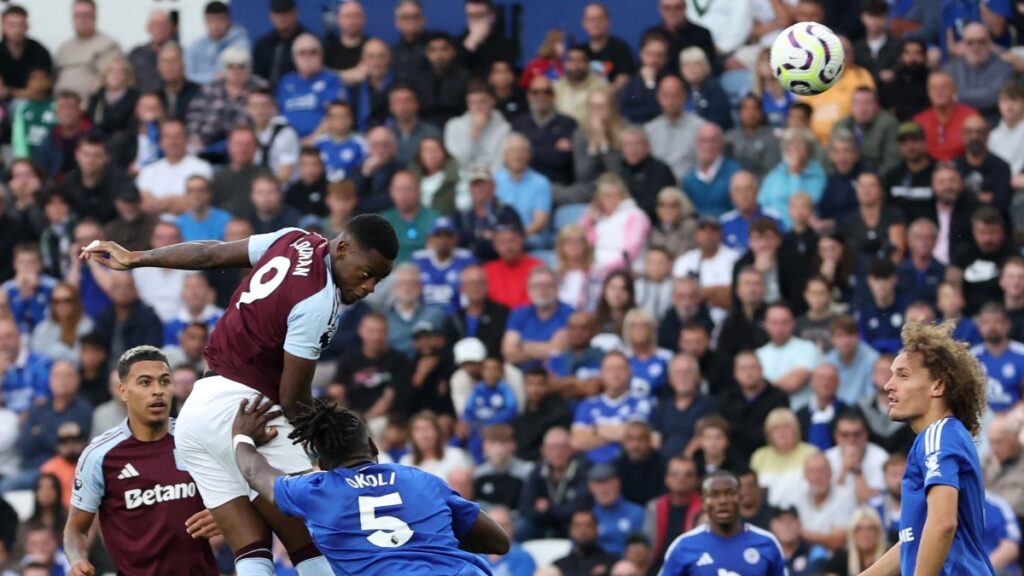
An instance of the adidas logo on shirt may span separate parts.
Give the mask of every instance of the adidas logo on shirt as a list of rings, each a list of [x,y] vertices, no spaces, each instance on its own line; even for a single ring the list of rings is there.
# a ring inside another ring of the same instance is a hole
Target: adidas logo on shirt
[[[139,472],[135,468],[131,463],[127,463],[122,469],[117,478],[122,480],[125,479],[132,478],[140,476]]]
[[[696,565],[699,567],[704,566],[710,565],[715,562],[708,552],[704,552],[699,559]]]

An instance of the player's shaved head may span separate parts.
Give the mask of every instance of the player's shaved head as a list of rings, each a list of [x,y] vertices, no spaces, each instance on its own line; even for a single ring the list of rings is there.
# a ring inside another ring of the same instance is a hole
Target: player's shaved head
[[[374,291],[378,283],[388,276],[391,272],[394,261],[398,255],[398,240],[394,228],[384,219],[372,213],[354,217],[336,238],[331,241],[332,273],[343,303],[352,304],[364,298]]]

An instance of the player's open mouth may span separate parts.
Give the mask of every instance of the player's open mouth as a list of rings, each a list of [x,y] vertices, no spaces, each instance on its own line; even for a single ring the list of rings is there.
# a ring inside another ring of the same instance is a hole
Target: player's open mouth
[[[898,402],[897,400],[890,396],[889,398],[888,396],[888,404],[890,408],[896,405]]]
[[[155,402],[147,406],[148,410],[152,413],[156,413],[158,414],[164,412],[167,408],[167,404],[164,402]]]

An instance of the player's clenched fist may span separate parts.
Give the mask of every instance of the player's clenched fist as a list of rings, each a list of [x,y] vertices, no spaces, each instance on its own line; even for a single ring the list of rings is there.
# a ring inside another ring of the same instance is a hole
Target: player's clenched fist
[[[68,576],[95,576],[96,571],[93,565],[88,560],[79,560],[72,565]]]

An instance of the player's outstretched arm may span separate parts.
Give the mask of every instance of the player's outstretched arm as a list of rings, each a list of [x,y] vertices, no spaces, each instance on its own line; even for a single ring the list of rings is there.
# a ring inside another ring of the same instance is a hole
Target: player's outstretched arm
[[[474,553],[494,554],[501,555],[506,554],[510,548],[510,538],[504,531],[485,511],[481,510],[478,515],[476,520],[470,529],[459,541],[460,549]]]
[[[932,485],[928,490],[926,501],[927,505],[927,515],[922,533],[918,552],[915,576],[937,576],[945,563],[958,525],[958,492],[956,488],[946,485]]]
[[[248,239],[229,242],[223,242],[211,240],[187,242],[145,251],[129,251],[115,242],[103,241],[96,241],[83,248],[79,258],[84,261],[93,260],[115,270],[126,270],[145,267],[156,267],[189,270],[197,270],[223,268],[246,268],[250,266]]]
[[[269,464],[256,448],[272,440],[277,434],[276,428],[268,428],[267,423],[281,414],[280,411],[269,412],[274,402],[266,401],[261,394],[251,402],[247,400],[242,400],[232,428],[232,433],[235,457],[241,471],[250,487],[270,503],[274,505],[274,483],[278,477],[284,476],[284,473]]]
[[[89,541],[89,532],[95,517],[95,513],[87,512],[72,506],[69,515],[64,532],[64,551],[71,568],[68,576],[95,576],[95,569],[88,559]]]
[[[860,576],[899,576],[900,566],[900,546],[898,543],[893,546],[877,561],[869,568],[861,573]]]

